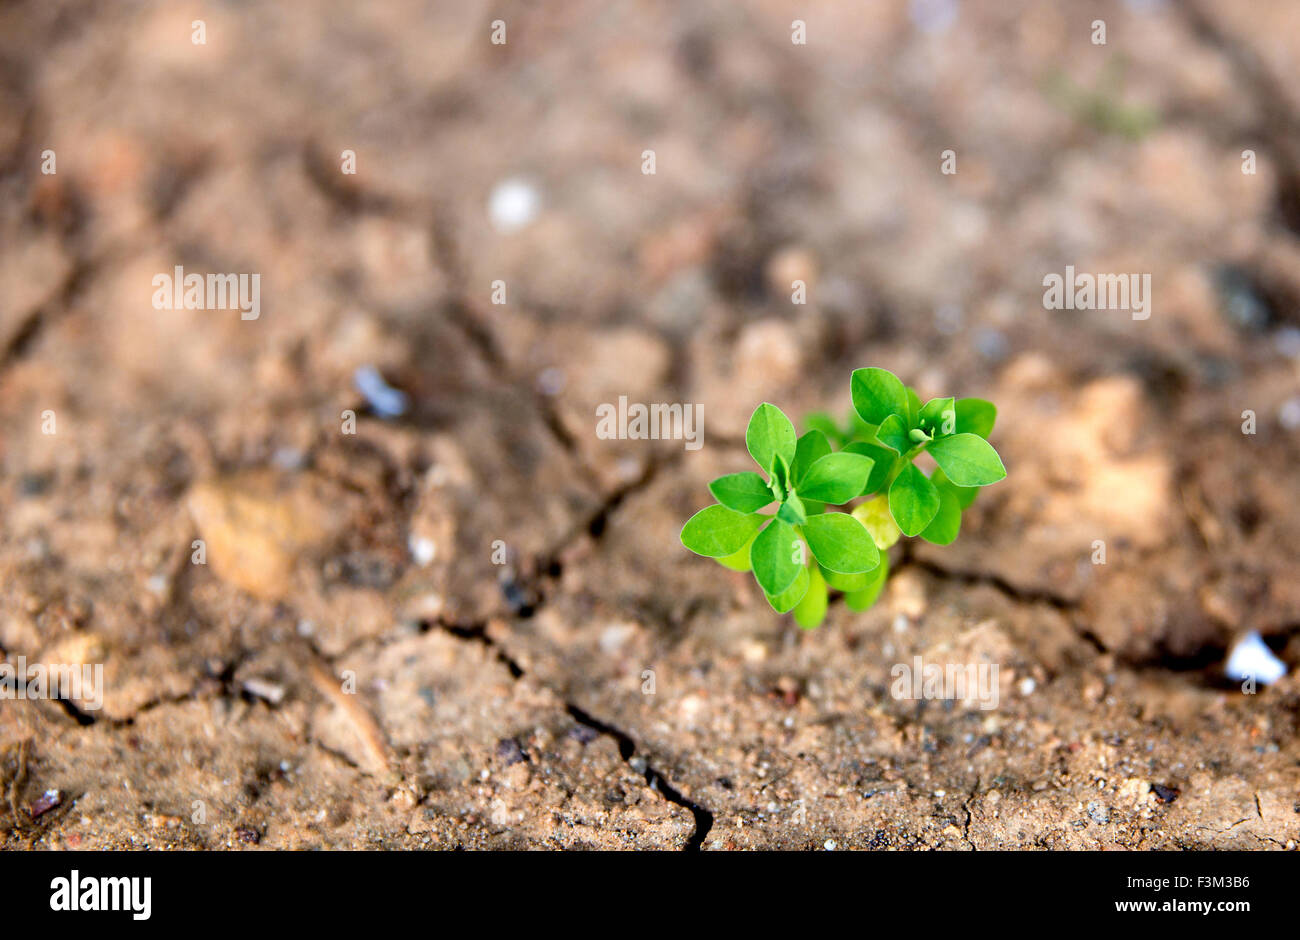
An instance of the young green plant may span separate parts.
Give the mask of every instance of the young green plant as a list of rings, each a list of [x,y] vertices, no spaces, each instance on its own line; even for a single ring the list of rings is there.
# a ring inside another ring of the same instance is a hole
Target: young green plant
[[[980,399],[936,398],[922,404],[916,393],[888,370],[870,368],[854,370],[849,383],[853,410],[844,428],[826,414],[807,415],[802,437],[782,411],[768,402],[757,406],[746,430],[746,448],[764,474],[746,470],[712,480],[710,490],[718,502],[694,514],[681,531],[682,545],[735,571],[750,571],[775,611],[792,613],[801,627],[814,628],[825,618],[831,589],[844,593],[847,607],[862,612],[877,600],[888,574],[888,550],[903,534],[946,546],[958,536],[962,512],[971,505],[980,488],[1005,478],[1003,462],[987,440],[997,416],[994,404]],[[932,457],[937,467],[928,477],[913,461],[924,452]]]

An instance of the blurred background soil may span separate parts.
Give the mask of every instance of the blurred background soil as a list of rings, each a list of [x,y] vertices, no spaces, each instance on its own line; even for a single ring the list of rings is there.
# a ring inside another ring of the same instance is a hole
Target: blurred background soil
[[[1294,848],[1300,837],[1300,468],[1300,6],[1284,0],[746,2],[167,2],[8,0],[0,8],[0,640],[7,660],[104,664],[103,706],[0,700],[0,843],[6,847],[769,848]],[[676,535],[717,474],[747,467],[743,425],[756,402],[845,412],[852,367],[889,367],[923,393],[992,398],[1002,410],[993,437],[1011,476],[982,495],[954,546],[894,549],[895,578],[874,610],[854,616],[841,604],[810,634],[772,612],[751,581],[682,550]],[[1001,664],[1002,700],[995,710],[890,697],[890,666],[914,657]],[[1043,309],[1043,276],[1078,271],[1151,273],[1152,315]],[[599,440],[594,408],[618,398],[703,405],[705,443]],[[179,264],[189,272],[260,272],[262,312],[154,309],[152,279]],[[1251,696],[1220,677],[1235,636],[1259,630],[1292,674]],[[406,415],[385,420],[354,387],[354,370],[369,364],[410,398]],[[502,184],[537,200],[503,216]],[[790,303],[794,279],[807,281],[808,304]]]

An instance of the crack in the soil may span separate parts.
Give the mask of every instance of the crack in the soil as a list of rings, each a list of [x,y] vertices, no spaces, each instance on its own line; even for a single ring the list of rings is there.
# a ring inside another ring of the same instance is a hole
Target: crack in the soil
[[[618,745],[620,755],[632,770],[644,775],[647,785],[669,802],[689,810],[694,817],[695,829],[683,848],[684,851],[699,851],[713,824],[713,815],[711,811],[688,799],[672,786],[664,776],[646,761],[636,756],[636,744],[628,734],[613,726],[594,718],[575,704],[566,703],[566,712],[581,724],[614,739]]]
[[[0,372],[4,371],[24,355],[38,336],[56,317],[57,313],[64,312],[84,289],[99,266],[95,261],[78,258],[58,288],[50,298],[32,310],[13,331],[0,353]]]
[[[408,220],[418,216],[422,210],[406,208],[402,202],[387,195],[369,191],[362,187],[346,181],[332,158],[326,156],[323,150],[310,140],[301,145],[302,166],[308,180],[327,201],[349,215],[374,214]]]
[[[675,452],[667,457],[651,457],[647,462],[640,476],[606,494],[600,506],[579,521],[552,546],[535,555],[532,559],[532,568],[535,573],[533,586],[537,601],[532,606],[534,613],[547,602],[547,594],[541,587],[541,581],[556,581],[562,572],[562,558],[571,547],[584,537],[590,537],[594,540],[600,540],[607,530],[611,518],[629,497],[649,486],[663,468],[672,465],[682,458]]]
[[[661,772],[637,755],[637,746],[631,735],[614,726],[595,717],[567,699],[545,683],[538,683],[564,702],[565,712],[578,723],[615,740],[622,760],[634,771],[643,777],[651,790],[668,802],[688,810],[694,819],[694,829],[682,851],[698,851],[712,827],[714,818],[711,811],[686,797]],[[456,623],[439,618],[420,622],[421,632],[439,628],[460,641],[479,644],[493,653],[516,681],[526,676],[525,669],[488,633],[487,620],[470,623]],[[308,644],[322,661],[333,667],[338,659],[347,655],[348,649],[333,656],[326,656]],[[382,646],[397,641],[401,637],[366,638]],[[355,766],[345,755],[329,752],[335,757]],[[324,751],[328,749],[316,742]]]
[[[1075,616],[1081,606],[1081,602],[1050,591],[1020,587],[1002,576],[989,572],[953,570],[914,555],[911,549],[911,542],[904,546],[904,556],[893,572],[912,567],[925,572],[939,579],[970,585],[984,585],[994,588],[1016,604],[1045,604],[1069,616],[1065,618],[1076,635],[1091,646],[1097,654],[1106,654],[1111,651],[1095,632],[1079,622]]]
[[[308,178],[328,201],[350,215],[374,214],[427,227],[430,237],[429,259],[446,279],[450,297],[441,307],[451,325],[461,333],[486,367],[498,374],[511,374],[510,362],[486,318],[477,313],[477,306],[470,297],[460,246],[449,220],[451,212],[444,207],[422,204],[411,206],[389,196],[372,192],[355,184],[344,185],[328,159],[309,143],[303,146],[303,164]],[[583,475],[597,490],[596,476],[583,458],[576,440],[565,426],[552,400],[518,376],[513,376],[515,382],[525,388],[529,401],[542,424],[565,453],[576,462]]]
[[[974,799],[979,789],[980,780],[977,776],[975,783],[963,803],[963,809],[966,815],[965,822],[963,828],[963,838],[973,851],[979,851],[970,838],[970,829],[973,817],[970,805]]]
[[[688,799],[659,771],[643,758],[637,756],[637,747],[633,738],[627,733],[608,723],[596,718],[575,704],[566,700],[554,690],[549,690],[563,701],[566,713],[578,723],[612,739],[617,743],[621,759],[634,771],[643,776],[648,787],[666,801],[690,811],[696,827],[683,847],[683,851],[698,851],[713,825],[713,813],[706,808]],[[439,620],[429,622],[428,628],[437,627],[465,642],[476,642],[490,649],[507,668],[515,680],[525,677],[524,669],[487,633],[486,624],[455,624]],[[539,684],[549,689],[546,683]]]
[[[950,569],[929,560],[920,558],[912,554],[905,547],[905,554],[895,571],[913,567],[926,572],[942,580],[948,580],[970,585],[984,585],[992,587],[1013,601],[1023,604],[1045,604],[1064,612],[1077,611],[1081,606],[1078,601],[1046,590],[1021,587],[1001,576],[990,572],[974,571],[965,571]]]

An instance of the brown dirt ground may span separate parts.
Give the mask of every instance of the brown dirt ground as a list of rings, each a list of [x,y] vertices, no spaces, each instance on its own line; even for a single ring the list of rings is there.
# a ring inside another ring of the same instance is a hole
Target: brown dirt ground
[[[104,707],[92,713],[46,701],[0,703],[0,845],[7,847],[1294,848],[1300,839],[1300,431],[1282,417],[1297,408],[1300,281],[1300,9],[1285,0],[1175,4],[966,2],[946,33],[919,32],[905,2],[644,4],[305,0],[291,4],[28,2],[0,4],[0,647],[7,659],[104,663]],[[995,438],[1011,476],[980,499],[955,546],[895,549],[896,577],[875,610],[854,616],[839,603],[812,634],[771,613],[751,582],[681,550],[676,534],[715,474],[744,467],[743,422],[758,400],[801,411],[845,407],[850,368],[887,366],[928,393],[988,396],[1002,407]],[[1004,695],[993,711],[890,697],[890,666],[914,656],[1001,664]],[[152,309],[150,278],[174,267],[262,274],[262,316]],[[1041,277],[1064,269],[1151,272],[1153,316],[1043,310]],[[706,447],[597,439],[593,408],[618,398],[703,404]],[[1247,628],[1265,634],[1293,674],[1253,696],[1217,679],[1226,648]],[[484,209],[495,183],[528,177],[543,199],[538,219],[517,233],[498,233]],[[384,422],[364,408],[351,373],[370,362],[412,397],[410,415]],[[1053,93],[1063,75],[1082,90],[1120,83],[1090,110]],[[1113,117],[1155,115],[1132,135],[1108,130]],[[810,303],[789,304],[791,275],[810,281]],[[1108,45],[1089,43],[1091,19],[1108,21]],[[794,17],[808,22],[808,46],[789,43]],[[494,18],[508,21],[507,45],[487,42]],[[357,152],[357,176],[338,173],[341,150]],[[945,148],[959,153],[955,177],[937,172]],[[339,433],[342,410],[358,410],[357,435]],[[412,538],[434,546],[428,565],[412,560]],[[1244,148],[1258,151],[1258,175],[1239,171]],[[657,175],[639,172],[645,148],[657,150]],[[193,539],[205,539],[209,564],[191,564]],[[489,303],[495,279],[508,282],[508,304]],[[1258,434],[1241,434],[1242,410],[1258,413]],[[1106,540],[1107,565],[1090,564],[1094,539]],[[44,149],[56,150],[57,174],[39,173]],[[206,21],[207,45],[190,42],[192,20]],[[32,818],[51,788],[60,804]]]

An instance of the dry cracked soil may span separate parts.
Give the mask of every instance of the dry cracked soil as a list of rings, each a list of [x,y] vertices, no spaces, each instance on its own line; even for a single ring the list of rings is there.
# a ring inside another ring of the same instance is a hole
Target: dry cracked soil
[[[107,848],[1295,849],[1300,832],[1300,7],[1285,0],[1062,4],[1003,2],[522,3],[311,0],[280,4],[20,0],[0,4],[0,642],[7,661],[103,665],[100,708],[59,700],[0,700],[0,847]],[[750,579],[682,550],[677,533],[717,474],[745,468],[744,424],[756,402],[844,412],[851,368],[889,367],[926,394],[979,395],[1000,404],[994,439],[1011,476],[980,498],[954,546],[900,545],[883,599],[864,615],[836,603],[822,628],[806,633],[770,610]],[[1000,665],[998,707],[892,697],[891,666],[918,657]],[[1042,279],[1065,268],[1151,274],[1152,315],[1044,309]],[[620,397],[702,405],[705,445],[598,438],[594,409]],[[261,313],[154,308],[152,278],[174,269],[260,274]],[[1251,695],[1221,677],[1226,651],[1253,629],[1291,670]],[[353,383],[368,365],[409,398],[404,415],[385,419]],[[492,198],[509,179],[538,201],[510,224]],[[807,282],[808,303],[791,304],[791,281]]]

